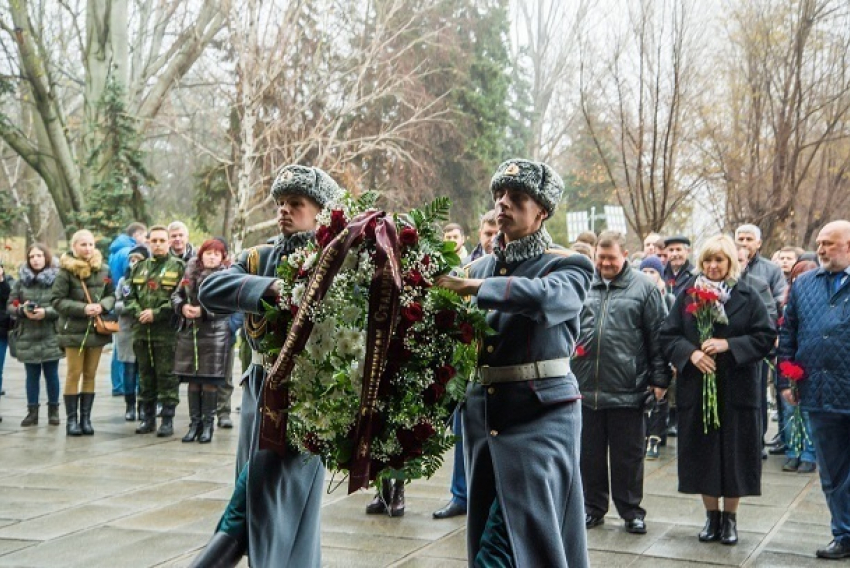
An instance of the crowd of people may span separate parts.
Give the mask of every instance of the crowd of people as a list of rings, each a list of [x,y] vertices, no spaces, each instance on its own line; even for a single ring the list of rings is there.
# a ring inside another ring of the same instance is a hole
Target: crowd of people
[[[642,251],[630,255],[624,235],[616,232],[584,233],[567,248],[554,243],[545,226],[561,198],[564,183],[546,163],[515,159],[500,165],[487,189],[496,207],[481,218],[475,246],[468,255],[463,227],[453,222],[443,232],[466,263],[466,276],[443,275],[434,284],[475,299],[495,332],[481,340],[478,372],[452,422],[456,443],[450,503],[432,514],[436,520],[466,514],[469,562],[477,566],[588,566],[586,531],[603,524],[612,500],[628,534],[646,534],[648,512],[642,507],[645,460],[657,459],[672,436],[677,438],[679,492],[701,496],[706,518],[699,542],[738,543],[737,516],[740,498],[761,493],[762,460],[770,453],[785,455],[784,472],[819,473],[832,518],[833,541],[816,553],[823,558],[850,558],[850,457],[845,447],[850,431],[850,377],[843,362],[850,346],[850,222],[836,221],[821,229],[816,253],[785,245],[768,259],[761,254],[761,231],[752,224],[703,239],[695,256],[688,236],[646,235]],[[229,406],[234,339],[240,332],[251,352],[244,383],[235,489],[213,537],[192,566],[234,566],[245,552],[258,566],[319,566],[322,466],[320,460],[292,452],[283,457],[258,449],[259,405],[269,361],[258,351],[266,329],[262,304],[275,298],[277,266],[287,255],[315,237],[317,215],[342,194],[338,184],[320,169],[294,165],[283,168],[271,189],[280,235],[269,244],[244,251],[231,264],[227,244],[222,239],[207,239],[194,251],[183,223],[148,228],[135,222],[111,244],[107,263],[89,231],[77,231],[58,261],[44,244],[31,244],[16,279],[0,269],[0,298],[8,308],[0,320],[0,355],[5,356],[7,342],[26,368],[27,426],[38,424],[41,376],[46,384],[49,424],[60,424],[58,361],[68,360],[64,396],[67,436],[91,435],[96,372],[104,345],[114,340],[111,394],[126,397],[125,420],[139,421],[136,434],[173,435],[179,381],[187,382],[189,429],[182,442],[211,442],[216,415],[220,427],[232,426]],[[404,480],[383,485],[365,512],[401,516],[404,511]],[[787,362],[805,369],[805,381],[775,371]],[[765,441],[771,406],[775,406],[778,435]],[[791,417],[801,420],[802,437],[791,438]],[[115,319],[117,333],[105,329]]]
[[[850,233],[843,221],[827,225],[818,238],[818,252],[808,252],[797,246],[783,246],[768,259],[761,255],[761,231],[753,224],[740,225],[732,236],[715,235],[705,239],[692,265],[691,239],[682,235],[665,237],[653,232],[643,240],[643,250],[629,255],[623,235],[615,232],[583,233],[569,248],[593,260],[595,271],[585,299],[571,364],[582,394],[581,469],[586,529],[602,525],[611,500],[629,533],[645,534],[647,510],[642,509],[644,461],[658,459],[669,437],[677,437],[679,492],[701,495],[707,520],[698,540],[737,544],[737,513],[740,497],[761,495],[762,460],[771,455],[784,455],[783,472],[806,474],[816,473],[821,462],[821,479],[833,519],[833,542],[816,553],[823,558],[850,558],[847,494],[850,490],[846,456],[831,433],[832,446],[817,433],[817,424],[846,423],[850,385],[841,364],[812,358],[825,353],[820,345],[805,358],[796,340],[777,352],[780,341],[803,331],[811,342],[834,337],[836,354],[850,346],[846,339],[848,293],[843,275],[849,263]],[[830,295],[819,298],[821,310],[829,308],[835,321],[816,325],[809,304],[803,310],[813,328],[801,330],[785,317],[797,279],[807,274],[809,279],[836,269],[840,271]],[[432,514],[437,520],[468,513],[468,501],[462,429],[459,412],[453,426],[457,439],[450,502]],[[718,299],[713,307],[724,323],[712,327],[711,337],[701,337],[694,306],[694,288],[716,291]],[[718,428],[706,428],[703,412],[703,375],[715,375]],[[476,251],[490,253],[499,227],[494,211],[482,217]],[[776,370],[778,361],[806,361],[813,378],[798,386]],[[799,432],[795,434],[791,422],[795,404],[801,403]],[[778,433],[766,441],[770,408]],[[454,223],[446,227],[447,240],[465,241],[448,236],[463,229]],[[829,456],[819,457],[817,447],[824,445]],[[475,253],[466,259],[475,265]]]
[[[112,395],[126,397],[125,419],[130,422],[140,419],[136,434],[155,432],[162,437],[172,436],[179,381],[187,382],[190,428],[183,441],[211,442],[216,415],[221,427],[232,428],[230,412],[234,339],[243,319],[235,314],[213,314],[200,305],[196,292],[206,276],[229,267],[227,244],[221,239],[208,239],[196,251],[188,241],[187,227],[177,220],[167,227],[133,223],[110,244],[108,262],[96,246],[94,234],[86,230],[76,231],[69,241],[69,250],[56,259],[47,245],[36,243],[29,246],[16,278],[0,271],[0,299],[5,307],[0,323],[3,359],[8,349],[26,368],[27,413],[20,426],[27,427],[38,425],[42,376],[47,390],[48,424],[60,425],[60,395],[59,360],[65,357],[67,366],[63,395],[67,436],[94,435],[91,414],[96,392],[95,378],[104,347],[113,342]],[[156,417],[162,417],[157,429]]]

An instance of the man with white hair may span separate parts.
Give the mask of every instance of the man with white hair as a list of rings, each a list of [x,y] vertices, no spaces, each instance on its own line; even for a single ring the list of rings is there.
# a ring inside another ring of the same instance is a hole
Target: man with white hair
[[[195,252],[193,247],[189,241],[189,232],[187,227],[182,221],[173,221],[167,227],[168,231],[170,248],[169,251],[172,256],[179,258],[185,262],[188,262],[194,256]]]
[[[747,249],[748,261],[743,264],[742,276],[752,276],[767,283],[776,304],[776,309],[768,311],[773,314],[778,314],[786,296],[787,284],[781,269],[775,264],[761,256],[759,252],[762,244],[760,228],[752,224],[743,224],[735,230],[735,239],[738,247]],[[762,421],[763,435],[767,433],[768,415],[767,383],[770,372],[770,365],[766,361],[762,366],[761,372],[762,378]],[[772,322],[777,325],[777,317],[771,317]],[[767,459],[767,453],[763,450],[762,458]],[[773,354],[768,357],[773,360]]]
[[[760,228],[752,224],[745,224],[738,227],[735,232],[736,243],[747,248],[749,259],[744,271],[768,283],[772,294],[778,306],[782,304],[786,293],[787,285],[781,269],[773,263],[763,258],[759,252],[762,244]]]

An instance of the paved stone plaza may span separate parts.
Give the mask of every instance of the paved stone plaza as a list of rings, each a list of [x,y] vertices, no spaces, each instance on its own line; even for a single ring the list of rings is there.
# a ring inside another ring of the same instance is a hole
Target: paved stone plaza
[[[216,430],[212,444],[183,444],[180,440],[188,423],[185,405],[178,406],[175,437],[166,439],[134,434],[135,423],[123,422],[123,398],[109,396],[109,352],[105,353],[100,369],[93,421],[94,437],[66,438],[63,413],[62,426],[47,426],[46,407],[42,405],[39,426],[25,429],[19,426],[26,409],[23,365],[8,357],[3,381],[7,394],[0,402],[0,567],[81,568],[184,567],[208,539],[231,493],[237,430]],[[817,476],[781,472],[782,457],[773,457],[766,463],[761,498],[744,499],[738,514],[741,543],[734,547],[699,543],[695,536],[704,521],[699,498],[677,494],[674,448],[662,448],[662,459],[647,463],[644,506],[648,511],[648,535],[627,535],[615,513],[606,517],[606,524],[589,532],[592,565],[603,567],[643,567],[724,566],[799,567],[832,565],[814,558],[814,550],[830,541],[829,517]],[[414,482],[408,487],[406,515],[402,518],[368,517],[363,511],[372,494],[363,491],[347,497],[343,486],[323,496],[323,565],[353,567],[459,568],[466,565],[464,518],[434,521],[430,513],[447,502],[451,462],[446,465],[432,480]],[[238,406],[241,394],[237,388],[233,402]]]

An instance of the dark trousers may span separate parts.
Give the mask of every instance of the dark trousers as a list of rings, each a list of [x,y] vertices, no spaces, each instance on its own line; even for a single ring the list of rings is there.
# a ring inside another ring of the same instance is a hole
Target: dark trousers
[[[847,445],[850,440],[850,415],[837,413],[810,411],[809,415],[822,487],[831,515],[831,527],[834,540],[850,543],[850,452]]]
[[[456,437],[456,441],[454,453],[454,464],[452,474],[451,486],[452,500],[463,507],[467,507],[467,489],[463,442],[463,430],[460,410],[456,410],[453,419],[453,432]]]
[[[666,442],[669,412],[669,405],[666,399],[656,400],[648,407],[646,412],[647,418],[647,437],[655,437],[660,441]]]
[[[583,420],[581,454],[581,472],[584,491],[586,514],[601,518],[607,513],[609,505],[609,457],[610,461],[610,492],[619,515],[626,520],[645,517],[646,511],[640,507],[643,494],[645,425],[643,410],[636,408],[622,408],[593,410],[585,406],[582,410]]]
[[[133,345],[139,373],[139,400],[144,404],[154,404],[158,402],[165,406],[176,407],[179,403],[179,396],[178,392],[179,380],[173,371],[176,343],[173,339],[169,342],[148,342],[144,340],[134,340]]]

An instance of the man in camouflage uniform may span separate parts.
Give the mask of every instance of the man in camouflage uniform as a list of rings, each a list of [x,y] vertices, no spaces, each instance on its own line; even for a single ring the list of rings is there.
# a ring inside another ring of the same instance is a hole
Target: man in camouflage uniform
[[[139,369],[140,401],[144,410],[144,417],[136,431],[137,435],[153,432],[156,426],[156,402],[162,403],[162,420],[156,436],[165,437],[173,435],[173,419],[176,407],[179,402],[178,391],[179,381],[173,372],[176,338],[176,330],[172,322],[173,312],[170,297],[181,282],[185,265],[183,261],[169,254],[169,231],[163,226],[155,226],[150,229],[149,238],[151,257],[136,264],[130,275],[130,293],[125,302],[125,312],[134,318],[133,333],[133,346]]]

